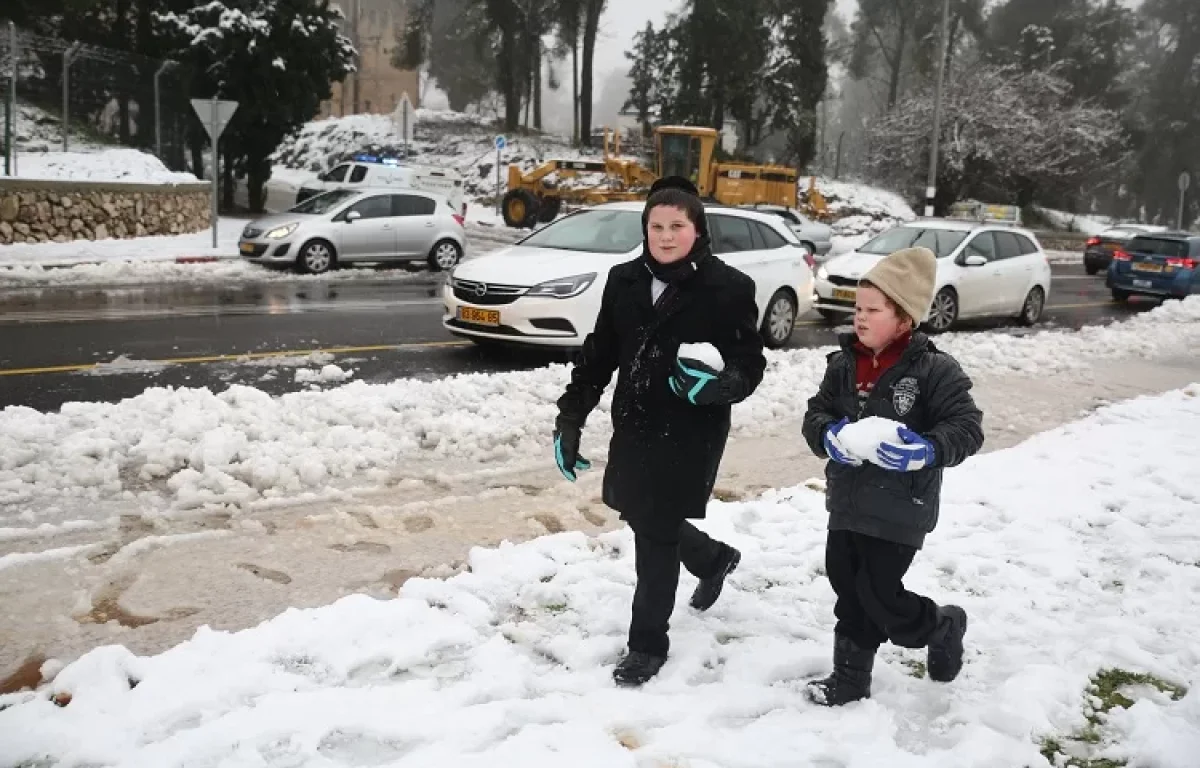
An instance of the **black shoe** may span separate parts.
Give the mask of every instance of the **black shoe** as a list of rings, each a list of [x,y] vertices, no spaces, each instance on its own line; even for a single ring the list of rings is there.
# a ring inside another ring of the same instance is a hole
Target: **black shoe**
[[[927,669],[930,679],[939,682],[952,682],[962,669],[964,652],[963,640],[968,624],[967,614],[961,607],[949,605],[938,609],[938,625],[928,643],[927,654]]]
[[[699,611],[704,611],[710,608],[720,597],[726,577],[735,570],[740,562],[740,551],[728,545],[723,545],[725,549],[719,560],[718,567],[715,574],[705,579],[701,579],[692,596],[690,602],[691,607]]]
[[[629,651],[613,670],[613,678],[617,685],[628,687],[635,687],[640,686],[652,679],[659,671],[667,660],[666,656],[658,656],[636,651]]]
[[[828,677],[808,683],[806,690],[806,697],[814,703],[824,706],[839,706],[870,697],[873,664],[876,650],[863,648],[854,643],[850,638],[843,635],[835,635],[833,672]]]

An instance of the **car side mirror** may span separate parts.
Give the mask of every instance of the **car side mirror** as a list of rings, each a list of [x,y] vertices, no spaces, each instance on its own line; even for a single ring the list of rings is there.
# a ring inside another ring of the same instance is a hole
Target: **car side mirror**
[[[966,255],[962,262],[965,267],[982,267],[988,265],[988,260],[983,255],[973,254]]]
[[[362,218],[362,214],[358,211],[351,211],[346,214],[345,219],[346,223],[351,223]]]

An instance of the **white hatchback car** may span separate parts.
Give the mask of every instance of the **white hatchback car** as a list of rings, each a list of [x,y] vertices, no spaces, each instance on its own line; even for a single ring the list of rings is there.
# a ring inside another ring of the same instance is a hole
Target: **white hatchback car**
[[[1034,325],[1042,316],[1051,289],[1051,267],[1035,235],[1028,230],[1010,226],[951,219],[919,219],[885,231],[856,250],[829,260],[817,270],[814,306],[828,321],[853,315],[857,283],[885,255],[906,247],[925,246],[938,256],[934,300],[924,323],[933,332],[949,331],[959,319],[999,316],[1014,317],[1027,325]]]
[[[579,347],[595,325],[610,268],[638,257],[642,249],[642,202],[620,202],[583,209],[546,226],[512,246],[459,264],[444,286],[445,313],[442,324],[452,334],[482,343],[495,342],[554,347]],[[706,212],[715,255],[754,279],[760,324],[765,345],[776,349],[789,340],[797,317],[810,310],[813,291],[812,256],[779,217],[733,208],[708,205]]]

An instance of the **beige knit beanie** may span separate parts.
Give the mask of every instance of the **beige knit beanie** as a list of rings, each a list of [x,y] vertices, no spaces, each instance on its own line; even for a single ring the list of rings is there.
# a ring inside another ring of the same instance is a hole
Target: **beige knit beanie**
[[[923,321],[932,302],[936,281],[936,256],[930,249],[923,247],[911,247],[896,251],[887,256],[864,275],[860,282],[869,282],[891,299],[917,324]]]

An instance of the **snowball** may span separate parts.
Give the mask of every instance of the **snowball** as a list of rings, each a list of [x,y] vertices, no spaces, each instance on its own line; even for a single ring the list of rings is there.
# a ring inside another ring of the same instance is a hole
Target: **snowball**
[[[716,371],[723,371],[725,363],[722,356],[718,349],[710,343],[691,343],[680,345],[677,357],[695,360],[704,364]]]
[[[906,426],[903,423],[889,419],[872,416],[846,425],[838,432],[838,438],[846,449],[854,456],[862,460],[878,464],[877,450],[880,443],[884,441],[898,441],[898,428]]]

